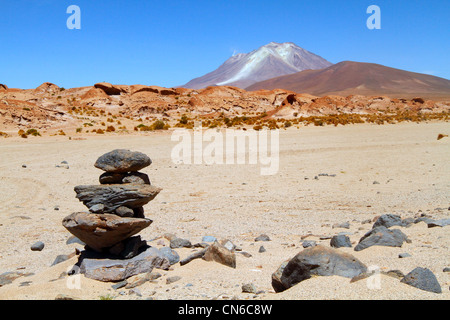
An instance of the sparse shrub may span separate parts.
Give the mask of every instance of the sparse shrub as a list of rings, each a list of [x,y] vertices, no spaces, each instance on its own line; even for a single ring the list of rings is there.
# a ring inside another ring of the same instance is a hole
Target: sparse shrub
[[[114,126],[108,126],[106,130],[106,132],[114,132],[116,130]]]
[[[96,129],[98,130],[93,130],[98,134],[104,134],[104,131],[101,129]]]
[[[26,133],[26,135],[41,136],[41,134],[35,129],[28,129]]]
[[[155,130],[163,130],[165,129],[165,125],[164,121],[160,120],[156,120],[151,126],[152,129]]]
[[[185,115],[183,115],[180,120],[179,123],[185,125],[188,123],[188,117]]]
[[[76,128],[76,133],[81,133],[82,132],[82,128],[80,127],[78,128]]]

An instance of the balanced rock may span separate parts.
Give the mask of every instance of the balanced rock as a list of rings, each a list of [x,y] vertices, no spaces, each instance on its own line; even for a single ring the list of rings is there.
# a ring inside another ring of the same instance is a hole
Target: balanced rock
[[[143,153],[139,152],[134,152],[129,150],[123,149],[116,149],[99,157],[95,163],[94,166],[106,172],[115,173],[120,173],[133,172],[138,171],[148,166],[152,163],[149,157]]]
[[[408,241],[407,237],[404,233],[397,229],[392,230],[387,228],[383,226],[378,226],[367,233],[361,238],[358,244],[354,249],[356,251],[360,251],[374,245],[380,246],[401,247],[404,241]]]
[[[367,271],[367,267],[352,255],[338,251],[339,250],[319,245],[302,250],[293,258],[281,269],[279,268],[272,276],[272,286],[276,292],[281,292],[297,284],[302,281],[310,278],[313,276],[329,276],[336,275],[349,278],[352,278]]]
[[[136,234],[151,224],[153,220],[137,218],[128,218],[122,217],[112,214],[94,214],[83,212],[76,212],[64,218],[62,223],[65,228],[71,233],[85,243],[91,248],[97,251],[101,251],[104,248],[110,247]]]
[[[85,205],[90,209],[92,206],[100,204],[104,205],[103,211],[111,213],[118,208],[122,206],[127,207],[132,209],[141,207],[153,200],[162,189],[157,187],[145,184],[123,184],[119,185],[88,185],[76,186],[74,189],[77,194],[76,197]]]

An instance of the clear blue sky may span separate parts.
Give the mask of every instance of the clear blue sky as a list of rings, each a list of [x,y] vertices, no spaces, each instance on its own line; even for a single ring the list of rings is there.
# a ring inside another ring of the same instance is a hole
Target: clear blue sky
[[[247,53],[270,42],[292,42],[334,63],[346,60],[377,63],[396,68],[450,78],[450,1],[446,0],[329,0],[257,0],[193,0],[187,1],[127,0],[0,0],[0,82],[14,88],[34,88],[47,81],[66,88],[92,85],[97,82],[105,81],[117,84],[140,84],[170,87],[180,85],[215,69],[235,52]],[[374,4],[381,8],[381,30],[370,30],[366,27],[367,7]],[[81,8],[81,30],[69,30],[65,25],[70,15],[66,13],[67,7],[73,4]]]

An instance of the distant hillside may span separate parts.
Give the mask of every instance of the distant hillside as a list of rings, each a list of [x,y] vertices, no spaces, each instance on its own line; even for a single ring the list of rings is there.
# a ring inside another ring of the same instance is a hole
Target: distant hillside
[[[307,70],[292,74],[278,77],[259,82],[249,86],[245,89],[251,91],[265,89],[269,90],[276,89],[281,89],[290,90],[299,93],[307,93],[319,96],[332,95],[339,95],[343,96],[352,95],[383,95],[392,97],[403,98],[420,97],[432,99],[450,99],[450,80],[425,74],[416,73],[388,67],[379,64],[344,61],[323,69],[317,70]]]

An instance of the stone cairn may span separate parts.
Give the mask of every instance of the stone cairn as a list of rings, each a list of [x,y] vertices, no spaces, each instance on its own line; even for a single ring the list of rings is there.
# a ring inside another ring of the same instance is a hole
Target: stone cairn
[[[62,224],[67,230],[86,244],[85,249],[80,255],[77,265],[80,271],[87,277],[103,281],[120,281],[137,274],[147,272],[151,272],[153,267],[167,269],[170,265],[169,261],[155,248],[151,247],[137,234],[152,223],[151,219],[145,218],[143,206],[155,198],[162,189],[151,185],[149,178],[146,174],[138,171],[151,164],[151,159],[145,154],[122,149],[116,149],[99,157],[95,163],[95,167],[105,171],[99,178],[100,185],[81,185],[74,188],[77,198],[88,208],[90,212],[75,212],[63,219]]]

